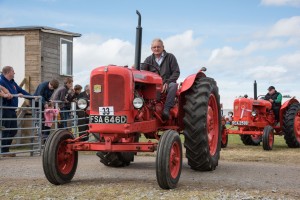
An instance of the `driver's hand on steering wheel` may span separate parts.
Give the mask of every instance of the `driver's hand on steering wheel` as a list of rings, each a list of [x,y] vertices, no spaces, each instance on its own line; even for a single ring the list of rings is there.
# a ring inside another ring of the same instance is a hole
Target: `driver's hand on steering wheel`
[[[168,88],[168,84],[166,83],[165,83],[162,88],[161,93],[166,93]]]

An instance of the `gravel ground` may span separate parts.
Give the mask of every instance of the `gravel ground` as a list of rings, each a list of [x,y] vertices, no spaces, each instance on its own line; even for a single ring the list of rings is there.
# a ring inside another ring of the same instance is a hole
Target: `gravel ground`
[[[147,156],[137,156],[134,163],[127,167],[123,168],[108,168],[99,163],[99,159],[94,155],[80,153],[77,171],[71,183],[59,186],[54,186],[47,181],[43,173],[41,156],[32,157],[19,155],[15,158],[0,158],[0,199],[242,199],[246,200],[255,199],[300,199],[300,167],[298,164],[249,162],[237,162],[220,160],[217,170],[210,172],[197,172],[190,169],[184,159],[181,177],[177,188],[173,190],[161,190],[156,182],[155,171],[155,157]]]

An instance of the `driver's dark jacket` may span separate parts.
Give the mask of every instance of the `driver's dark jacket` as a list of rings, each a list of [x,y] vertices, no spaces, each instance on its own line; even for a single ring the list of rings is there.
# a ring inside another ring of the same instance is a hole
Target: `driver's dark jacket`
[[[267,100],[272,99],[273,101],[272,105],[272,109],[276,108],[280,108],[281,106],[281,101],[279,102],[276,101],[278,96],[279,94],[280,96],[280,93],[276,91],[275,92],[275,93],[271,95],[268,93],[265,95],[264,99]]]
[[[172,82],[176,83],[177,79],[179,78],[180,72],[179,66],[177,62],[176,58],[173,54],[165,52],[164,50],[164,55],[165,55],[161,64],[159,66],[155,60],[155,55],[153,54],[145,59],[144,64],[141,65],[141,69],[144,70],[150,71],[158,74],[162,77],[163,81],[163,83],[168,83],[168,84]]]

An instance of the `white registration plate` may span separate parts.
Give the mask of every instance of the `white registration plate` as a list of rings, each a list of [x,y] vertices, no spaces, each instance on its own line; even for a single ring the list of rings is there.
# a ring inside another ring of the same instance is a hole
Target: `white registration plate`
[[[247,121],[232,121],[232,125],[247,125],[250,123]]]
[[[127,116],[108,116],[110,115],[105,116],[101,115],[91,115],[90,118],[90,123],[94,123],[107,124],[123,124],[127,123]]]

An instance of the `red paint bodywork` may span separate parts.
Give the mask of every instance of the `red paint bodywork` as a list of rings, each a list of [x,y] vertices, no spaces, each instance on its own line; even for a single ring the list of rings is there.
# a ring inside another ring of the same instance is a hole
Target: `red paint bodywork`
[[[149,139],[160,139],[159,131],[170,129],[180,132],[183,128],[182,120],[184,116],[183,107],[185,102],[184,94],[193,84],[196,77],[205,77],[204,73],[200,71],[196,74],[187,77],[181,85],[177,92],[177,98],[176,105],[170,110],[170,119],[166,122],[162,121],[161,117],[161,113],[164,106],[165,96],[161,94],[162,84],[162,79],[158,74],[147,71],[131,69],[125,67],[112,65],[95,68],[91,73],[90,88],[90,115],[99,115],[99,107],[114,106],[114,115],[119,116],[127,116],[127,123],[123,124],[111,124],[89,123],[89,132],[95,134],[99,134],[100,142],[90,143],[92,142],[81,142],[79,137],[73,140],[69,140],[69,144],[70,148],[76,151],[130,151],[138,152],[141,151],[147,151],[152,152],[156,150],[157,142],[138,143],[133,141],[137,134],[142,133]],[[144,98],[144,107],[138,110],[133,107],[133,99],[137,96]]]

